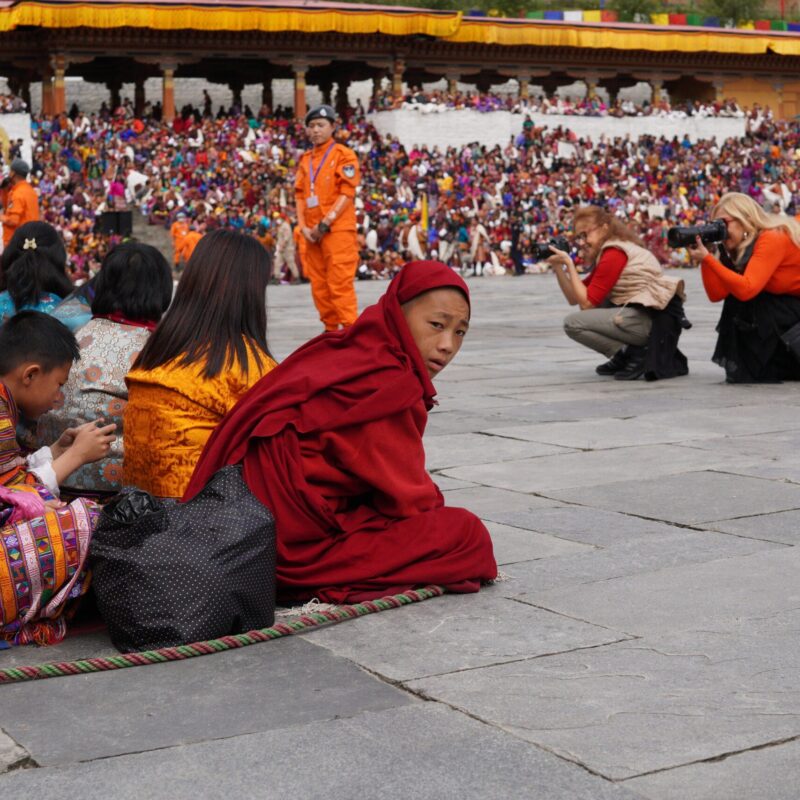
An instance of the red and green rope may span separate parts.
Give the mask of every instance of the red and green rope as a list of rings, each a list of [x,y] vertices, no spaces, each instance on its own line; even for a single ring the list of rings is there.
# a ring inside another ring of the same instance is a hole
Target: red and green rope
[[[289,621],[277,623],[271,627],[180,646],[111,656],[0,669],[0,684],[28,681],[49,678],[114,670],[187,659],[235,649],[292,635],[327,624],[334,624],[348,620],[434,598],[444,594],[444,588],[437,586],[427,587],[352,605],[341,605],[331,610],[318,611],[303,615]]]

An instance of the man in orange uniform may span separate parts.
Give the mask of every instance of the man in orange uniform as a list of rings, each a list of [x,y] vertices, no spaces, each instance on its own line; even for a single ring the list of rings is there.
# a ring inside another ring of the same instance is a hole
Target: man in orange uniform
[[[15,231],[27,222],[40,220],[38,197],[35,191],[26,179],[30,169],[28,165],[24,160],[18,158],[13,160],[10,166],[10,175],[3,199],[4,213],[0,214],[0,220],[3,226],[3,247],[7,247]]]
[[[176,269],[179,267],[183,245],[183,240],[189,232],[190,228],[185,212],[179,211],[176,216],[175,221],[171,224],[170,233],[173,242],[174,264]]]
[[[190,259],[197,245],[204,235],[204,225],[198,223],[191,225],[178,246],[176,253],[182,263],[186,265]]]
[[[302,255],[305,272],[311,283],[312,296],[326,331],[351,326],[358,314],[356,294],[353,283],[358,262],[358,250],[354,203],[355,191],[361,177],[356,154],[349,148],[332,140],[337,115],[330,105],[321,105],[309,111],[304,120],[313,148],[300,159],[296,175],[295,190],[298,226],[305,241],[305,247]]]

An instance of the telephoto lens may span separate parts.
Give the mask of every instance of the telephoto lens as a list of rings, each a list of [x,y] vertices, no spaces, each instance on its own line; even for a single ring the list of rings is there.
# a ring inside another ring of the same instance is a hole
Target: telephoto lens
[[[537,242],[532,245],[533,254],[536,259],[543,260],[548,258],[553,255],[551,246],[559,250],[570,253],[570,245],[567,239],[563,236],[559,236],[551,239],[548,243]]]
[[[705,225],[691,226],[678,226],[668,229],[667,240],[669,247],[675,248],[694,246],[698,235],[703,243],[714,243],[724,241],[727,237],[727,229],[724,220],[719,219]]]

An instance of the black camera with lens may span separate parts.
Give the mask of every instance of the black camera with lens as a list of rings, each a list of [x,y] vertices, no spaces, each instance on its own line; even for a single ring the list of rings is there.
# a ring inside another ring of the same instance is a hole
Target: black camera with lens
[[[559,250],[569,253],[571,248],[567,239],[562,236],[558,236],[549,240],[549,243],[533,243],[532,248],[533,256],[538,260],[544,260],[553,255],[551,246]]]
[[[727,237],[727,230],[725,222],[721,218],[704,225],[690,226],[678,226],[668,229],[667,240],[669,247],[675,248],[694,246],[698,235],[703,243],[715,243],[724,241]]]

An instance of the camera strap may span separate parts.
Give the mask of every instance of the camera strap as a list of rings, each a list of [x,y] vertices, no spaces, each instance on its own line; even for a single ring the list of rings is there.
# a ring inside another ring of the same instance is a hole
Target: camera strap
[[[759,235],[756,235],[751,243],[745,249],[741,257],[738,261],[734,262],[730,255],[724,247],[720,247],[720,262],[729,269],[739,274],[743,274],[753,254],[754,248]]]

